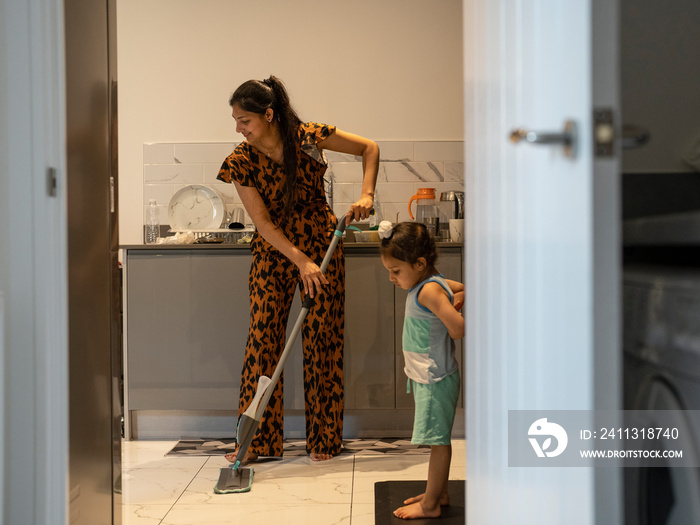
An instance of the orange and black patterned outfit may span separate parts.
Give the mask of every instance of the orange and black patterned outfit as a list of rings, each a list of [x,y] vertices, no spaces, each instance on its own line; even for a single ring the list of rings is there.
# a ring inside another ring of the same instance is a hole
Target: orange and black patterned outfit
[[[289,217],[283,217],[285,185],[284,168],[243,141],[223,163],[217,178],[225,182],[235,181],[242,185],[256,187],[269,212],[272,222],[282,230],[290,241],[320,266],[331,240],[337,220],[326,200],[323,179],[327,164],[316,145],[335,131],[335,127],[312,123],[300,125],[297,145],[298,167],[295,189],[296,203]],[[338,454],[342,447],[344,393],[343,378],[344,308],[344,255],[340,242],[325,273],[329,283],[317,295],[302,328],[307,453]],[[285,343],[287,322],[295,290],[299,287],[303,299],[298,268],[256,232],[251,243],[253,258],[249,276],[251,318],[242,373],[239,409],[239,416],[247,409],[255,394],[260,375],[272,376]],[[259,431],[249,449],[259,455],[281,456],[283,452],[283,393],[281,376],[262,419]]]

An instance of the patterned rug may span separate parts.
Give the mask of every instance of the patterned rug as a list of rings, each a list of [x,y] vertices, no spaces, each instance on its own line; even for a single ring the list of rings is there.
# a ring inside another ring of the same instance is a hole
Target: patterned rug
[[[430,446],[412,445],[409,439],[401,438],[383,438],[381,439],[352,439],[343,441],[343,449],[340,455],[416,454],[430,454]],[[165,456],[210,456],[226,454],[235,450],[235,439],[186,439],[180,440]],[[300,439],[289,439],[284,441],[284,456],[306,456],[305,441]]]

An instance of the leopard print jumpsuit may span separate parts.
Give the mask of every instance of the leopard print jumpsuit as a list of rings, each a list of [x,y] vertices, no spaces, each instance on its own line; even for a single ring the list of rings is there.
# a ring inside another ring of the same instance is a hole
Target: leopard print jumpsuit
[[[243,141],[223,163],[217,178],[225,182],[235,181],[242,185],[256,187],[269,212],[272,222],[282,229],[288,239],[320,266],[331,240],[337,220],[326,200],[322,178],[328,165],[316,145],[335,131],[335,127],[312,123],[300,125],[297,147],[298,167],[296,186],[296,204],[289,219],[282,218],[285,187],[284,168]],[[344,252],[340,242],[325,273],[329,282],[318,295],[303,324],[302,333],[307,453],[338,454],[342,446],[344,392],[343,373],[344,317]],[[239,416],[246,410],[255,395],[258,379],[262,375],[272,376],[285,344],[287,323],[295,290],[299,287],[302,300],[304,295],[297,267],[256,232],[251,243],[253,258],[249,276],[250,309],[251,317],[242,374],[239,407]],[[249,450],[262,456],[281,456],[283,452],[283,374],[264,413],[259,430]]]

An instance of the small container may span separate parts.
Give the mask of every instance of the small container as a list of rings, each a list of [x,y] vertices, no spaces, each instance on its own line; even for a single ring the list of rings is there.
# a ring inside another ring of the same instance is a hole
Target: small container
[[[373,207],[370,212],[369,221],[369,230],[377,230],[378,226],[382,219],[380,212],[380,205],[377,193],[374,197]]]
[[[159,211],[155,199],[150,199],[146,217],[145,240],[146,244],[157,244],[160,234]]]
[[[380,242],[378,231],[372,231],[364,231],[360,232],[356,231],[353,232],[354,236],[354,242]]]

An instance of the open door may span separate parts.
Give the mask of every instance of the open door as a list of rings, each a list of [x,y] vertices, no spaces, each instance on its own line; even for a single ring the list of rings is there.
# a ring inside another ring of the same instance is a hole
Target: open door
[[[588,467],[508,467],[508,410],[593,410],[621,408],[620,392],[618,195],[620,150],[614,138],[619,127],[617,72],[617,2],[613,0],[586,0],[547,2],[528,0],[516,3],[470,0],[465,3],[465,71],[467,235],[467,306],[466,375],[467,407],[467,520],[469,524],[616,523],[622,522],[620,472],[613,469],[598,470]]]

